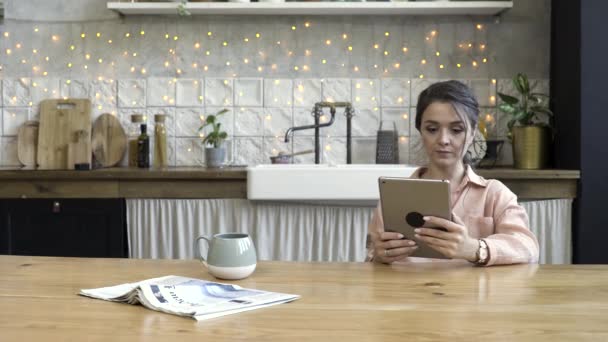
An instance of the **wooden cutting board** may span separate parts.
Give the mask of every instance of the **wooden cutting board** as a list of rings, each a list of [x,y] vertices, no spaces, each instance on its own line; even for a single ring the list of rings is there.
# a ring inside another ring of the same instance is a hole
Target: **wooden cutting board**
[[[92,149],[94,157],[102,167],[112,167],[119,163],[123,158],[126,150],[127,142],[127,137],[123,128],[118,119],[113,115],[106,113],[104,113],[95,120],[92,130]]]
[[[75,164],[88,163],[91,168],[90,162],[91,158],[90,143],[89,138],[84,130],[73,132],[72,140],[68,143],[67,164],[67,169],[75,169]],[[87,151],[87,147],[89,148]]]
[[[27,121],[18,129],[17,153],[18,161],[27,168],[35,168],[37,163],[36,160],[37,145],[39,128],[39,121]]]
[[[84,156],[86,154],[86,162],[91,163],[91,147],[90,143],[91,121],[91,102],[87,99],[48,99],[42,101],[40,107],[40,121],[38,139],[37,161],[39,169],[74,169],[73,165],[68,166],[68,145],[74,142],[75,137],[79,135],[83,136],[81,142]]]

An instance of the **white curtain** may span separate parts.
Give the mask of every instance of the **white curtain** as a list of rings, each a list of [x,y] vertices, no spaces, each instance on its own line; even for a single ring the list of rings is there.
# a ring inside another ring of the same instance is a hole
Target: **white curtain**
[[[554,200],[531,201],[526,201],[519,203],[527,210],[530,221],[530,228],[538,238],[540,247],[540,263],[547,264],[570,264],[572,261],[571,221],[572,223],[572,199],[552,199]]]
[[[255,202],[242,199],[204,199],[199,200],[161,199],[127,199],[127,219],[130,257],[135,258],[153,258],[186,259],[194,258],[194,239],[201,234],[208,237],[221,232],[246,232],[252,236],[260,260],[309,261],[364,261],[366,253],[365,246],[368,225],[373,208],[367,207],[351,207],[275,202]],[[539,236],[542,263],[571,263],[571,200],[559,199],[521,203],[529,212],[532,230]]]

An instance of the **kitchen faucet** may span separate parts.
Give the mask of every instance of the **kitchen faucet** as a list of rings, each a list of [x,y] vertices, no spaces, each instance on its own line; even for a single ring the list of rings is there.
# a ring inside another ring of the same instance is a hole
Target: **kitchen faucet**
[[[351,122],[354,115],[354,110],[352,106],[349,102],[319,102],[314,105],[312,113],[314,120],[314,124],[302,126],[292,127],[287,130],[285,136],[285,143],[289,142],[289,136],[292,135],[295,131],[315,128],[315,164],[320,164],[320,128],[332,125],[335,119],[336,107],[345,107],[345,115],[347,119],[347,164],[352,164],[351,151]],[[320,123],[320,118],[322,114],[323,116],[322,109],[326,107],[330,108],[330,112],[331,116],[329,122],[325,123]]]

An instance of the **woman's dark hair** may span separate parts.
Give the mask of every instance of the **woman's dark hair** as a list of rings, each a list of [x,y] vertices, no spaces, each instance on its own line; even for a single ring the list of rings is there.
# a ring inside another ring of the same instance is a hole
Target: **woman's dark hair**
[[[455,80],[440,82],[432,84],[419,94],[416,110],[415,127],[420,133],[422,116],[427,107],[433,103],[438,102],[451,104],[458,115],[465,124],[465,135],[468,136],[468,127],[475,129],[477,126],[479,114],[479,107],[478,102],[469,87],[463,83]],[[464,164],[470,164],[471,160],[467,151],[463,160]],[[470,125],[466,125],[467,121]]]

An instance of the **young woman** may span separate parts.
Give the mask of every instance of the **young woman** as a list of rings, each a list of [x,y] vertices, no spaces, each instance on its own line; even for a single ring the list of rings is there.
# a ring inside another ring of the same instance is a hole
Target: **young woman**
[[[432,84],[420,94],[417,105],[415,126],[420,133],[423,146],[429,161],[428,165],[417,170],[410,178],[435,179],[448,179],[451,185],[452,221],[430,216],[424,218],[428,223],[445,228],[446,232],[435,229],[420,228],[416,230],[416,238],[448,257],[454,259],[462,259],[480,265],[527,263],[538,263],[539,248],[537,239],[528,227],[528,217],[525,209],[517,203],[517,197],[501,181],[485,179],[476,174],[468,164],[467,150],[473,141],[474,132],[477,128],[479,111],[478,104],[470,89],[458,80]],[[370,247],[368,251],[368,260],[384,263],[399,261],[415,261],[410,256],[417,248],[415,241],[404,239],[400,233],[384,231],[380,204],[375,211],[369,226]]]

